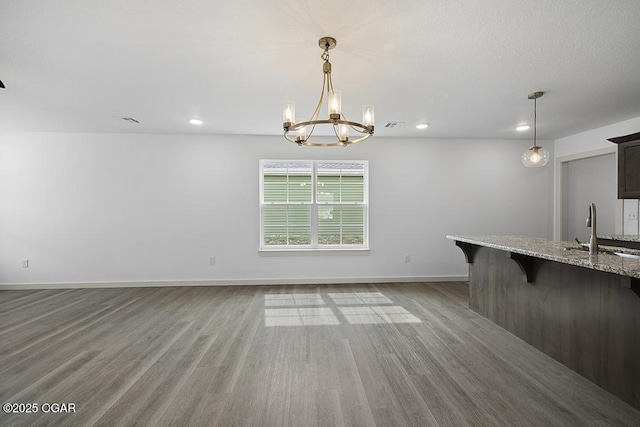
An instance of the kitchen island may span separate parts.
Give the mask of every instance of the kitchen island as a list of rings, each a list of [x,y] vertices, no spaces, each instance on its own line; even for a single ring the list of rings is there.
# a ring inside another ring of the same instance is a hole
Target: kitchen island
[[[604,248],[610,252],[591,255],[574,242],[563,242],[531,237],[513,236],[446,236],[461,248],[469,265],[469,304],[470,308],[637,408],[640,409],[640,260],[616,256],[611,248]]]

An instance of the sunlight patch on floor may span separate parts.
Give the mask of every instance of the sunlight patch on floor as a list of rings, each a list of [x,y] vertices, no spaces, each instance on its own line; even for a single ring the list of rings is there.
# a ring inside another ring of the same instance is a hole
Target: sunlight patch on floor
[[[315,306],[326,305],[320,294],[270,294],[265,296],[265,306]]]
[[[339,321],[330,308],[326,307],[312,307],[308,308],[289,308],[265,309],[265,326],[300,326],[323,325],[339,325]]]
[[[395,303],[379,292],[364,292],[358,293],[329,293],[325,295],[330,299],[325,301],[322,294],[273,294],[265,295],[265,307],[270,307],[265,309],[265,326],[269,327],[280,326],[308,326],[337,325],[341,324],[340,317],[350,324],[358,325],[375,324],[420,323],[423,322],[400,305],[388,305]],[[331,301],[335,304],[337,310],[328,306]]]

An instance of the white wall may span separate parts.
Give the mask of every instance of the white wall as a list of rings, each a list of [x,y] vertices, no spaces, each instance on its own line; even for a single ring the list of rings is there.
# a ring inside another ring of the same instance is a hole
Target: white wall
[[[555,158],[564,157],[609,147],[616,145],[606,139],[609,138],[626,135],[640,131],[640,117],[628,120],[566,137],[555,140]]]
[[[445,234],[514,234],[551,237],[550,193],[553,186],[553,168],[529,169],[521,165],[520,156],[530,141],[391,139],[376,138],[350,148],[320,148],[298,147],[280,137],[55,133],[0,133],[0,284],[157,281],[266,282],[301,282],[418,279],[467,276],[467,267],[462,253]],[[365,254],[265,255],[258,254],[258,159],[366,159],[370,165],[370,252]],[[209,256],[216,256],[216,265],[209,266]],[[29,259],[29,268],[22,268],[22,259]],[[411,255],[411,263],[404,263],[404,254]]]

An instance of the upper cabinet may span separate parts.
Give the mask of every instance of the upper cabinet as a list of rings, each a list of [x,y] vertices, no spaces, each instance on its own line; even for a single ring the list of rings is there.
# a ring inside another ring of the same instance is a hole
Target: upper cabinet
[[[618,144],[618,199],[640,199],[640,132],[632,134],[608,139],[610,141]]]

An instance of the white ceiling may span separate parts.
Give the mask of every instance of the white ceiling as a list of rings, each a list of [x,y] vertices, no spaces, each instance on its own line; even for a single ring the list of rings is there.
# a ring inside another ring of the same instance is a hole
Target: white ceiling
[[[200,0],[0,0],[0,77],[7,89],[0,89],[0,131],[61,131],[281,135],[282,101],[296,100],[298,121],[310,115],[320,94],[322,71],[318,38],[333,35],[339,43],[331,53],[334,87],[342,91],[344,114],[359,120],[363,103],[376,105],[376,135],[395,137],[481,138],[531,138],[531,132],[515,133],[515,125],[533,120],[533,102],[526,97],[532,91],[546,91],[538,103],[538,134],[540,139],[552,139],[640,116],[640,0],[341,0],[244,0],[222,1]],[[404,126],[385,130],[386,121],[406,122]],[[431,128],[419,132],[414,125],[424,120]],[[197,128],[187,121],[194,116],[205,122]],[[123,121],[122,116],[140,119],[140,124]]]

